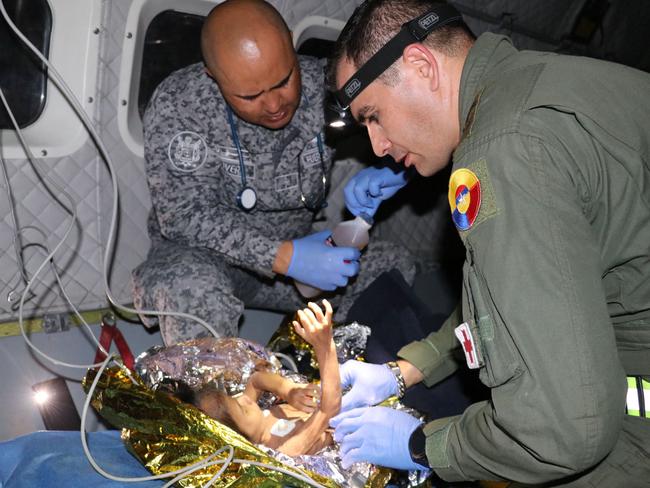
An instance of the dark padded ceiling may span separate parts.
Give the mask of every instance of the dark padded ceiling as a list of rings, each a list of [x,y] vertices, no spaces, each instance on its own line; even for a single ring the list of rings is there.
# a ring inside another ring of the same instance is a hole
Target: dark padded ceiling
[[[644,0],[450,0],[463,14],[466,21],[476,35],[488,31],[509,35],[519,49],[534,49],[589,56],[613,61],[650,71],[650,1]]]

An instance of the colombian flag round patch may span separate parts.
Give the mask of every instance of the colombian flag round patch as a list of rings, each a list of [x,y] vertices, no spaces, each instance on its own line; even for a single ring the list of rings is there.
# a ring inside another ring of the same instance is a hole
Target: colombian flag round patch
[[[452,214],[452,218],[457,228],[464,231],[470,229],[474,222],[479,212],[481,201],[481,186],[478,177],[471,171],[465,168],[461,168],[453,172],[450,178],[448,197]]]

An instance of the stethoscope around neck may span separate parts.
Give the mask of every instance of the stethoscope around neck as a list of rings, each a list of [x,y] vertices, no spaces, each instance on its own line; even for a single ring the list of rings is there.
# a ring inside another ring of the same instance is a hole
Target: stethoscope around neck
[[[252,210],[257,205],[257,193],[253,188],[247,185],[246,174],[243,153],[239,139],[237,127],[235,123],[233,113],[230,107],[226,107],[227,116],[233,142],[237,151],[240,169],[241,189],[238,193],[236,198],[238,206],[243,210],[247,212]],[[322,193],[318,203],[315,205],[308,204],[302,189],[302,171],[300,159],[298,157],[298,181],[300,192],[300,199],[303,206],[309,210],[315,212],[326,206],[327,180],[323,156],[324,150],[321,133],[319,132],[316,137],[322,173]]]

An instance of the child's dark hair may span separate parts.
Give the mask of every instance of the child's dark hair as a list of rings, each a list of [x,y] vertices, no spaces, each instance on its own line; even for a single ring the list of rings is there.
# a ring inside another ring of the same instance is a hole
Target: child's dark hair
[[[229,400],[228,395],[212,385],[206,385],[197,390],[190,387],[186,383],[179,382],[175,393],[178,398],[182,401],[193,405],[207,415],[241,434],[230,414],[227,403]],[[214,405],[216,408],[207,413],[202,406],[203,400],[210,396],[215,399]]]

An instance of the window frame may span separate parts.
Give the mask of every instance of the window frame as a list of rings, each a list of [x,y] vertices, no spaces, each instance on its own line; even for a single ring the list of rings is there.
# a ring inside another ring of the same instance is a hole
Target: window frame
[[[101,22],[102,0],[48,0],[52,15],[52,27],[48,60],[57,70],[86,112],[90,113],[94,112],[97,86],[97,69],[99,61],[99,38]],[[90,137],[78,116],[48,76],[46,92],[47,96],[44,109],[36,120],[22,130],[23,135],[32,153],[41,157],[63,157],[74,153],[84,145]],[[3,157],[7,159],[24,159],[26,154],[14,130],[4,128],[0,133],[2,143]]]
[[[138,108],[139,89],[146,32],[152,20],[160,13],[167,10],[173,10],[185,13],[205,16],[218,2],[207,0],[184,0],[180,9],[178,0],[133,0],[127,16],[126,27],[124,38],[119,79],[117,117],[118,129],[124,143],[136,156],[144,157],[143,125]]]
[[[13,69],[13,73],[21,75],[18,79],[10,80],[3,88],[3,93],[19,127],[23,129],[35,122],[41,115],[44,109],[48,94],[47,87],[47,76],[42,64],[24,45],[23,41],[17,37],[3,19],[2,23],[5,27],[10,42],[19,47],[20,54],[14,50],[2,52],[9,60],[19,58],[29,62],[18,66],[18,71]],[[39,0],[47,12],[37,11],[41,24],[29,27],[33,32],[35,26],[39,36],[37,48],[46,59],[50,55],[50,42],[52,35],[52,11],[47,0]],[[11,90],[12,80],[15,87],[28,85],[36,89],[29,93],[29,99],[25,105],[29,105],[29,112],[21,114],[12,103],[16,102],[11,95],[15,90]],[[0,126],[0,130],[10,130],[14,127],[8,114],[5,121],[6,126]],[[30,34],[17,25],[18,29],[29,39]],[[0,110],[4,116],[5,108],[3,104]],[[33,39],[29,40],[33,43],[37,41]],[[14,12],[14,17],[20,13]],[[0,73],[1,78],[6,73]],[[9,10],[6,3],[5,10]],[[43,36],[46,30],[47,36]],[[15,4],[21,3],[17,0]],[[14,18],[12,22],[18,21]],[[6,72],[12,71],[10,68]]]

